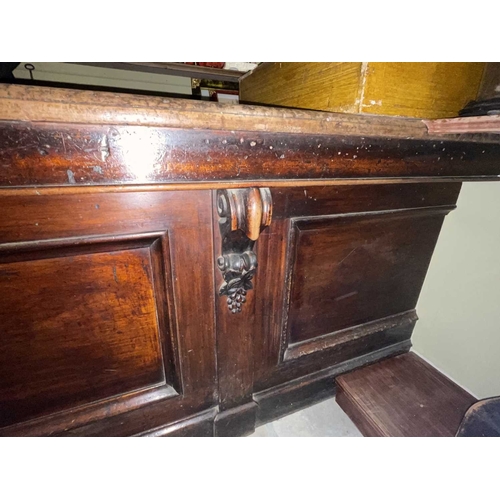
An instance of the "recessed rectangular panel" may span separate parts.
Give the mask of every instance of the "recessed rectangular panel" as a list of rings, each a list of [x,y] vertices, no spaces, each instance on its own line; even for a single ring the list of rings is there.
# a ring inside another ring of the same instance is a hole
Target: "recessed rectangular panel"
[[[441,226],[446,209],[420,209],[385,213],[357,214],[318,219],[296,220],[292,229],[294,233],[294,244],[289,305],[288,328],[289,343],[296,343],[410,310],[415,307]]]
[[[141,241],[136,247],[97,253],[91,253],[83,248],[80,254],[63,254],[49,258],[31,257],[26,261],[0,263],[0,427],[152,386],[165,384],[161,334],[158,324],[152,260],[150,247]]]

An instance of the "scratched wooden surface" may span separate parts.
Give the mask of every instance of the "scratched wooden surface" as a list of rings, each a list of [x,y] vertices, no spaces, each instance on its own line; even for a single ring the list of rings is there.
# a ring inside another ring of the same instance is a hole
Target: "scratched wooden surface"
[[[0,120],[30,122],[154,126],[172,128],[187,128],[216,130],[326,135],[382,136],[392,138],[441,139],[428,134],[426,126],[420,119],[322,112],[287,108],[241,105],[236,106],[224,104],[124,94],[0,84]],[[475,141],[495,142],[496,138],[478,137]],[[463,138],[455,134],[452,139],[469,141],[470,137]]]
[[[443,215],[454,206],[463,179],[496,179],[500,172],[500,145],[489,137],[433,139],[419,120],[348,117],[324,113],[211,104],[44,88],[40,89],[0,86],[0,317],[3,329],[0,341],[0,405],[1,435],[237,435],[251,433],[257,422],[263,422],[333,394],[335,377],[358,366],[408,351],[416,314],[414,306]],[[216,264],[222,248],[214,200],[216,188],[270,187],[274,217],[255,242],[258,269],[241,314],[228,314],[226,297],[218,297],[223,278]],[[298,310],[306,310],[310,321],[302,323]],[[305,233],[302,239],[292,233],[298,228]]]
[[[196,185],[201,182],[218,182],[223,183],[279,181],[295,182],[317,180],[381,180],[385,179],[416,180],[423,178],[449,180],[490,177],[495,179],[500,173],[500,143],[459,142],[443,139],[436,141],[409,139],[391,139],[386,137],[326,136],[249,132],[228,132],[204,130],[122,126],[110,127],[92,125],[0,122],[0,187],[27,186],[56,186],[127,185],[172,183]]]
[[[216,394],[213,263],[211,214],[206,209],[211,200],[210,192],[121,193],[16,197],[16,201],[0,195],[0,322],[2,334],[0,338],[0,435],[131,435],[191,417],[216,405]],[[213,421],[215,415],[208,413],[204,416]]]
[[[0,84],[0,120],[8,120],[34,122],[98,124],[113,125],[139,125],[181,128],[197,128],[217,130],[236,130],[288,133],[383,135],[391,137],[427,137],[426,127],[420,120],[390,119],[380,117],[366,118],[359,116],[257,106],[237,106],[214,103],[124,94]]]
[[[444,216],[454,207],[460,191],[460,183],[405,184],[272,189],[273,203],[273,222],[257,241],[259,268],[255,279],[257,311],[265,311],[255,329],[255,374],[254,389],[265,391],[324,369],[324,378],[329,379],[328,369],[383,349],[409,349],[409,340],[417,317],[414,310]],[[320,379],[310,383],[321,387]]]
[[[149,251],[145,248],[132,250],[5,263],[0,265],[2,292],[0,299],[0,323],[2,327],[2,339],[0,353],[0,392],[2,396],[0,427],[123,393],[156,385],[165,381],[155,303]]]
[[[462,419],[467,410],[477,399],[457,385],[414,353],[409,353],[352,372],[341,376],[337,379],[338,390],[337,401],[365,436],[390,437],[451,437],[455,435]]]
[[[443,220],[447,210],[416,209],[402,212],[388,211],[332,218],[300,220],[295,223],[293,231],[295,251],[291,272],[292,277],[288,323],[290,343],[299,342],[414,309],[416,304]]]

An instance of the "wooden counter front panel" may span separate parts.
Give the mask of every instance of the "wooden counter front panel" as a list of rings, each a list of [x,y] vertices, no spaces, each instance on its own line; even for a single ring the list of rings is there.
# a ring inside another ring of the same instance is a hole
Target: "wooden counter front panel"
[[[445,215],[454,208],[461,184],[348,186],[307,188],[273,189],[273,222],[268,232],[263,232],[258,242],[259,270],[255,280],[257,309],[266,308],[261,318],[261,329],[257,332],[255,362],[256,392],[347,362],[399,344],[407,346],[417,317],[414,310]]]
[[[161,331],[157,316],[164,317],[163,300],[155,295],[151,254],[148,247],[100,253],[85,253],[45,259],[29,255],[27,261],[0,264],[0,323],[2,327],[0,358],[0,427],[76,406],[155,386],[172,384],[172,350],[167,344],[171,336],[169,331]],[[165,361],[162,352],[162,336],[165,347]],[[80,251],[92,251],[91,247]]]
[[[211,192],[179,193],[124,193],[42,196],[20,196],[0,199],[3,217],[0,222],[0,435],[126,435],[143,433],[182,419],[216,404],[215,344],[214,337],[211,220],[207,208],[211,202]],[[200,244],[192,245],[199,237]]]
[[[362,214],[346,214],[316,218],[293,219],[291,233],[291,289],[289,298],[288,331],[289,344],[293,344],[410,310],[415,306],[446,210],[426,209],[384,211]]]

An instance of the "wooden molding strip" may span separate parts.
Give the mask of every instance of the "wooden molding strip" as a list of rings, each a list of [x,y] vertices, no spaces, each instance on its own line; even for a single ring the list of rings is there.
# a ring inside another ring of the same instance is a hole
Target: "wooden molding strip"
[[[289,345],[284,354],[284,360],[285,362],[297,359],[303,356],[316,352],[337,347],[342,344],[356,340],[362,337],[368,336],[383,330],[409,325],[416,322],[418,318],[415,310],[412,310],[359,325],[330,333],[298,343]]]
[[[447,120],[435,120],[427,121],[411,118],[337,113],[268,106],[226,104],[140,95],[9,84],[0,84],[0,120],[11,121],[117,125],[137,125],[182,128],[187,127],[217,130],[270,132],[327,135],[382,136],[396,138],[419,139],[437,139],[443,134],[462,134],[463,128],[452,130]],[[496,142],[494,137],[464,137],[456,135],[450,139],[459,141]],[[497,124],[496,117],[474,117],[478,125],[489,120]],[[477,128],[474,132],[491,132],[491,128]],[[451,119],[459,123],[470,118]],[[441,131],[444,122],[449,129]]]
[[[209,409],[196,414],[188,418],[180,420],[176,422],[150,430],[136,434],[135,437],[182,437],[189,436],[206,437],[213,436],[213,422],[218,412],[218,407],[213,407]]]
[[[112,193],[149,192],[178,191],[201,190],[230,189],[252,187],[301,187],[351,185],[398,184],[449,182],[453,183],[467,181],[500,181],[499,176],[481,176],[476,178],[460,177],[427,177],[364,179],[350,179],[298,180],[294,181],[288,180],[254,180],[239,182],[222,181],[218,182],[198,182],[154,184],[120,185],[92,185],[70,186],[39,186],[0,188],[0,197],[73,195]]]
[[[481,133],[500,134],[500,115],[494,115],[490,116],[481,116],[432,120],[423,120],[430,134],[435,135],[458,134],[472,134]]]
[[[253,398],[258,404],[257,424],[261,425],[275,419],[283,416],[333,395],[335,391],[334,379],[339,375],[386,358],[407,352],[411,347],[411,340],[405,340],[386,347],[334,365],[258,392],[253,394]]]
[[[233,182],[259,182],[315,180],[413,178],[451,178],[496,177],[500,175],[500,143],[459,142],[447,140],[393,139],[386,137],[341,136],[335,135],[318,137],[317,135],[255,132],[232,132],[201,129],[170,129],[151,127],[118,126],[15,122],[0,122],[0,166],[0,186],[7,188],[16,186],[107,185],[163,184]]]
[[[0,430],[0,436],[20,436],[33,437],[43,435],[50,435],[73,429],[91,422],[95,422],[106,417],[116,416],[142,407],[149,404],[177,396],[179,394],[170,386],[164,385],[145,389],[130,393],[120,399],[114,398],[94,402],[77,407],[68,411],[61,411],[5,427]]]

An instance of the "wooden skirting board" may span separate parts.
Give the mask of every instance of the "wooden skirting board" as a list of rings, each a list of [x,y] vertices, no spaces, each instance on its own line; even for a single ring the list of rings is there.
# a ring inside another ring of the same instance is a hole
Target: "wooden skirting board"
[[[408,353],[359,369],[336,378],[337,390],[337,402],[365,436],[376,437],[438,437],[455,436],[461,421],[466,411],[476,400],[473,396],[457,385],[414,353]]]

